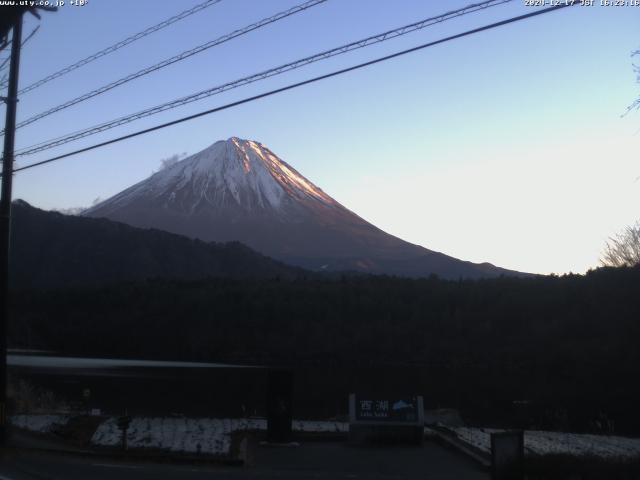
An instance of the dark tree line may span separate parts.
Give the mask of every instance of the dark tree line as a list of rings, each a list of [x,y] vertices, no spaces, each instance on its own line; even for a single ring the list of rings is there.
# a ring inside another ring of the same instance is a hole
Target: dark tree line
[[[290,365],[331,368],[333,372],[346,372],[343,380],[335,373],[331,381],[341,383],[355,369],[374,372],[381,364],[411,377],[433,405],[459,405],[471,410],[513,410],[513,400],[552,408],[545,413],[557,417],[564,410],[591,419],[603,412],[617,420],[617,431],[640,430],[640,415],[636,412],[640,399],[640,267],[619,269],[603,268],[581,276],[488,279],[471,281],[415,280],[386,277],[301,278],[294,280],[213,279],[193,282],[158,280],[90,289],[15,292],[9,342],[16,347],[40,348],[73,354]]]

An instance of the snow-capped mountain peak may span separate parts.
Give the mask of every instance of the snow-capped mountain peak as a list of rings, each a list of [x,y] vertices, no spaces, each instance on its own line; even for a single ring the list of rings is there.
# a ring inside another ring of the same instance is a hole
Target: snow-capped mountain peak
[[[254,212],[265,209],[280,210],[293,201],[307,203],[319,203],[326,207],[337,205],[334,200],[259,142],[232,137],[217,142],[207,148],[168,167],[106,201],[86,211],[89,215],[96,211],[106,212],[142,197],[161,203],[165,208],[186,212],[193,212],[207,205],[218,208],[227,207]]]
[[[353,270],[414,276],[422,276],[434,273],[447,278],[493,276],[509,272],[489,265],[479,265],[461,261],[407,242],[384,232],[338,203],[259,142],[232,137],[213,144],[205,149],[153,174],[148,178],[83,212],[86,216],[103,217],[144,228],[154,228],[208,241],[239,241],[260,252],[286,262],[315,270]]]

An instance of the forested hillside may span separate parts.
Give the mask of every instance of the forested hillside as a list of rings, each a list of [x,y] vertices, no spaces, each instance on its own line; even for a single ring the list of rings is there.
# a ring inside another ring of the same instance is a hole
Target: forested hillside
[[[571,409],[587,408],[592,412],[602,410],[640,429],[640,420],[635,410],[640,401],[640,300],[640,267],[596,270],[584,276],[491,279],[475,281],[414,280],[385,277],[343,277],[339,279],[260,280],[220,279],[192,282],[162,280],[125,284],[97,289],[79,289],[54,292],[18,292],[12,305],[11,346],[40,348],[76,354],[318,366],[367,367],[377,365],[418,365],[430,390],[443,403],[475,400],[494,405],[503,401],[524,400]]]

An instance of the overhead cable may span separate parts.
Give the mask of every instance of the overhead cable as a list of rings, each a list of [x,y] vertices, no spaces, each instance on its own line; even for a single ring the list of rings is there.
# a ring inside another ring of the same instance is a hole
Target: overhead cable
[[[484,9],[513,1],[514,0],[491,0],[469,5],[465,7],[378,34],[325,51],[273,68],[192,94],[131,114],[97,125],[20,149],[16,156],[28,155],[52,148],[92,135],[168,110],[182,106],[233,89],[290,71],[323,60],[355,50],[386,41],[430,26]]]
[[[566,3],[532,12],[470,30],[411,48],[339,70],[246,98],[221,106],[148,128],[57,156],[21,167],[13,169],[14,173],[36,167],[125,140],[204,116],[254,101],[303,86],[382,62],[430,47],[439,44],[516,22],[571,6],[580,4],[576,3]]]

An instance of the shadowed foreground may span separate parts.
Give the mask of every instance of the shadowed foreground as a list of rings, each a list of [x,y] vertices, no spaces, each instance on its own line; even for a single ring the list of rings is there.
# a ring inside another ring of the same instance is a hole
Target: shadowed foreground
[[[447,479],[474,480],[488,479],[490,476],[465,457],[430,442],[425,443],[422,447],[351,447],[341,442],[307,442],[296,448],[273,448],[256,446],[253,455],[253,467],[231,467],[204,465],[139,462],[123,462],[109,458],[59,455],[22,450],[9,451],[2,454],[2,461],[0,465],[0,478],[14,480],[30,480],[36,478],[82,480],[89,478],[97,480],[116,478],[120,480],[135,479],[197,479],[214,477],[220,479],[330,478],[397,479]]]

